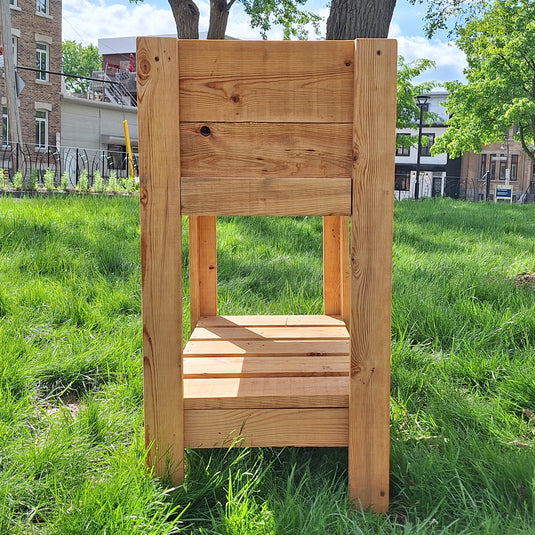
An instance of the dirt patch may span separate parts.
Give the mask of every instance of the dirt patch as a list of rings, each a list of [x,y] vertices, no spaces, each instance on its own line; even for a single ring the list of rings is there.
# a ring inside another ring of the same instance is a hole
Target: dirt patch
[[[509,276],[505,278],[508,280],[512,280],[516,286],[521,287],[526,287],[535,290],[535,272],[527,273],[529,272],[524,272],[514,276]]]

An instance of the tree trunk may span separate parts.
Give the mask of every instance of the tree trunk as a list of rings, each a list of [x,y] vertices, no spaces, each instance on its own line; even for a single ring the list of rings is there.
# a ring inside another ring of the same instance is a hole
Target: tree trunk
[[[391,19],[396,2],[396,0],[332,0],[331,4],[330,13],[327,22],[327,32],[326,39],[331,40],[343,39],[351,40],[357,37],[361,38],[374,37],[380,38],[387,37]]]
[[[183,39],[199,39],[199,34],[198,28],[199,26],[199,9],[193,0],[168,0],[171,7],[176,24],[178,38]]]
[[[228,20],[229,12],[232,2],[229,5],[226,0],[210,0],[210,18],[207,39],[224,39]]]

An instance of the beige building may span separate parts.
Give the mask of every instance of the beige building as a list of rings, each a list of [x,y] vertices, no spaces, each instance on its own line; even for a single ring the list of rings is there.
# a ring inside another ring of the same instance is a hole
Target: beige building
[[[534,164],[528,155],[524,152],[520,143],[504,137],[504,141],[494,143],[481,148],[481,153],[465,153],[462,158],[461,173],[460,196],[473,201],[500,199],[502,193],[507,191],[506,185],[511,186],[511,202],[535,202],[535,169]],[[503,200],[509,200],[506,196]]]

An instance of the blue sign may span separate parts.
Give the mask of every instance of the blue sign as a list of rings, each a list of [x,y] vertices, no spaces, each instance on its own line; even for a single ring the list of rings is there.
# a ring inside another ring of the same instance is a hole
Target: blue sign
[[[497,187],[496,190],[496,198],[507,199],[511,198],[512,194],[512,188],[508,187]]]

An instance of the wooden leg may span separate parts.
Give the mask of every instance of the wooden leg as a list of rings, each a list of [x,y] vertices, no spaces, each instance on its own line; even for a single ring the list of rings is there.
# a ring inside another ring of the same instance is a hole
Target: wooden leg
[[[145,75],[140,81],[138,93],[140,105],[138,111],[139,120],[141,252],[143,324],[144,409],[146,445],[151,447],[147,461],[158,476],[169,477],[175,485],[184,478],[183,395],[182,347],[182,261],[180,195],[180,158],[178,132],[178,107],[160,106],[158,91],[175,92],[178,75],[178,52],[176,39],[139,38],[137,60]]]
[[[389,502],[389,474],[390,440],[389,428],[391,307],[395,129],[396,111],[396,48],[394,42],[357,39],[356,44],[355,64],[354,153],[358,155],[353,164],[353,193],[351,239],[350,395],[349,402],[349,485],[351,498],[364,509],[372,508],[376,512],[386,512]]]
[[[349,326],[349,283],[350,273],[349,250],[349,218],[344,216],[324,216],[323,221],[323,260],[324,272],[323,276],[324,282],[324,311],[325,315],[341,316],[345,323]]]
[[[190,300],[191,330],[192,332],[201,316],[217,315],[217,257],[216,234],[216,216],[189,216],[189,245],[190,279]]]

